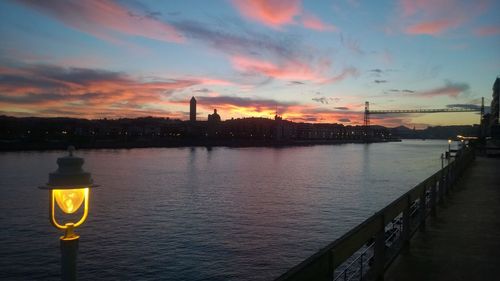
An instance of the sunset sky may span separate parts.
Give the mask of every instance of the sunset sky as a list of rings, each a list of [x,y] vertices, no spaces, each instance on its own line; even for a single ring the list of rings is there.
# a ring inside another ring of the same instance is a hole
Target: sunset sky
[[[194,95],[198,101],[198,119],[203,120],[216,107],[223,120],[250,116],[272,118],[277,110],[286,119],[301,122],[328,122],[361,125],[364,102],[369,101],[372,109],[415,109],[478,106],[483,96],[488,106],[491,100],[492,85],[500,70],[500,2],[493,0],[435,0],[363,1],[359,0],[301,1],[230,0],[222,1],[47,1],[0,1],[0,114],[12,116],[61,116],[85,118],[108,118],[152,116],[188,119],[189,99]],[[372,116],[373,123],[389,126],[424,126],[479,123],[477,113]]]

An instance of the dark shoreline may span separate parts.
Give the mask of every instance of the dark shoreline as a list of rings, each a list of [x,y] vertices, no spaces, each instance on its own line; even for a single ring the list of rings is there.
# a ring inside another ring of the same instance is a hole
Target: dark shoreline
[[[169,140],[124,142],[114,141],[87,143],[55,142],[33,143],[7,142],[0,142],[0,152],[19,151],[41,151],[66,150],[68,146],[72,145],[79,149],[123,149],[146,148],[167,148],[190,147],[231,147],[235,148],[248,147],[286,147],[301,146],[324,145],[346,144],[351,143],[371,143],[394,142],[400,142],[400,139],[381,139],[361,140],[357,139],[353,140],[288,140],[284,141],[264,140],[218,140],[214,139],[210,140],[194,140]]]

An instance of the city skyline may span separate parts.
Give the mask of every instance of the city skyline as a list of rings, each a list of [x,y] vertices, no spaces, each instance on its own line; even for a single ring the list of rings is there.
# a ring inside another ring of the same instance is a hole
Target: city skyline
[[[0,37],[4,43],[0,48],[0,114],[16,116],[107,118],[154,116],[189,120],[189,100],[194,95],[197,100],[197,117],[202,120],[216,107],[223,120],[250,116],[272,118],[276,111],[286,119],[299,122],[340,123],[346,125],[362,125],[364,101],[369,101],[372,109],[410,109],[478,106],[483,96],[487,106],[491,101],[492,85],[500,71],[500,22],[494,13],[500,9],[500,4],[493,1],[419,0],[386,1],[374,3],[353,0],[339,1],[235,1],[213,1],[209,6],[199,6],[199,2],[111,1],[4,1],[0,3]],[[478,123],[479,117],[476,113],[444,114],[427,115],[390,115],[374,119],[371,123],[392,127],[402,125],[419,127]]]

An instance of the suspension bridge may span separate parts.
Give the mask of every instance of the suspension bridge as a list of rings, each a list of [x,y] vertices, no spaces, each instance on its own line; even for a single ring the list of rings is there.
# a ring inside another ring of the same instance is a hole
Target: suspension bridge
[[[480,121],[482,124],[482,119],[484,115],[484,98],[482,98],[481,106],[478,108],[474,107],[464,108],[449,108],[427,109],[401,109],[379,110],[370,110],[368,101],[365,102],[364,119],[364,125],[365,131],[367,134],[370,126],[370,115],[379,114],[401,114],[424,113],[449,113],[472,112],[480,112]]]

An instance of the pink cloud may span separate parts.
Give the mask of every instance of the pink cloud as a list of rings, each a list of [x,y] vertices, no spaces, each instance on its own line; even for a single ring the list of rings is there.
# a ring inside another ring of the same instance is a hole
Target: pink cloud
[[[99,38],[113,42],[119,42],[121,41],[118,35],[134,36],[138,36],[161,41],[174,42],[178,43],[184,40],[181,34],[173,26],[150,17],[136,15],[131,11],[124,7],[112,1],[103,1],[93,0],[79,1],[75,0],[59,1],[32,1],[22,0],[21,3],[40,12],[56,19],[73,28],[92,35]]]
[[[407,27],[406,29],[406,33],[416,35],[422,34],[433,35],[438,35],[442,33],[451,28],[459,27],[460,23],[459,21],[438,20],[438,21],[421,22]]]
[[[251,75],[263,76],[281,80],[308,81],[320,84],[337,83],[351,76],[357,76],[358,72],[357,69],[352,67],[343,69],[340,73],[334,76],[328,76],[324,74],[327,73],[331,63],[328,61],[322,60],[316,63],[305,63],[295,60],[290,60],[280,63],[275,63],[268,61],[242,56],[232,56],[231,60],[233,67],[237,70],[245,73]]]
[[[271,27],[278,29],[285,25],[300,24],[307,28],[319,31],[337,31],[337,28],[333,25],[324,22],[320,19],[312,14],[304,12],[301,4],[301,0],[290,0],[286,1],[280,0],[233,0],[232,3],[241,15],[249,19]]]
[[[438,36],[450,30],[458,28],[462,26],[485,11],[488,5],[488,0],[471,1],[461,0],[400,0],[398,6],[400,18],[400,23],[405,33],[413,35],[427,35]]]
[[[424,91],[420,91],[415,94],[415,95],[423,97],[427,97],[430,98],[438,96],[446,96],[454,98],[458,98],[460,94],[467,92],[470,88],[469,84],[463,83],[457,83],[448,81],[445,86],[444,86],[437,88]]]
[[[500,33],[500,26],[484,26],[475,30],[475,34],[479,36],[492,36],[499,35]]]
[[[258,74],[282,80],[306,80],[317,81],[325,79],[320,76],[309,66],[296,61],[290,61],[280,65],[275,64],[267,61],[241,56],[232,56],[231,61],[236,70],[237,70],[253,74]]]
[[[294,18],[301,13],[301,4],[300,0],[292,0],[288,1],[276,0],[233,0],[232,2],[238,11],[244,16],[250,19],[275,28],[289,24],[294,23]]]
[[[311,14],[305,14],[302,18],[303,25],[307,28],[316,30],[321,31],[338,31],[338,29],[336,26],[322,22],[320,19],[315,16]]]

